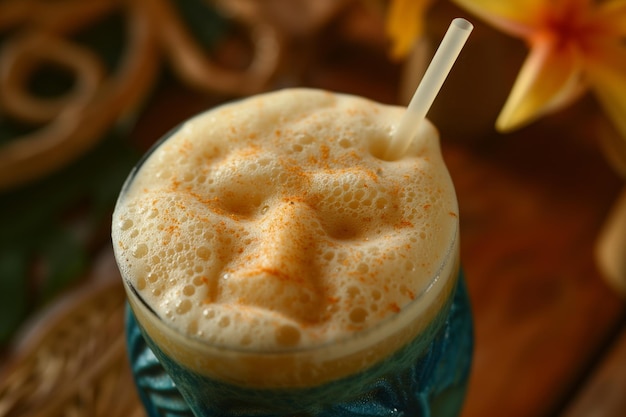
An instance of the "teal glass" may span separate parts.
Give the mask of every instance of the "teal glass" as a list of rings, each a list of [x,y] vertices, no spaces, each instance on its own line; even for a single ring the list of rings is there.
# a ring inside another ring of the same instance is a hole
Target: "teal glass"
[[[231,385],[200,375],[175,362],[161,351],[142,330],[133,316],[132,310],[128,307],[126,327],[129,357],[136,385],[149,417],[171,416],[242,417],[299,416],[332,417],[379,417],[386,416],[426,417],[430,416],[451,417],[459,415],[464,399],[470,370],[473,345],[473,328],[469,299],[464,278],[460,273],[454,295],[427,329],[394,354],[357,374],[316,387],[273,390],[244,388]],[[422,341],[425,337],[433,339],[424,347]]]

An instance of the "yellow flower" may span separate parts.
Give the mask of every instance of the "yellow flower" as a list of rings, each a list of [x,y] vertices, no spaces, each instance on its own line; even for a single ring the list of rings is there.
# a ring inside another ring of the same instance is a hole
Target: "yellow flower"
[[[392,42],[391,56],[396,59],[404,58],[410,51],[415,41],[421,37],[424,29],[424,15],[426,10],[433,0],[390,0],[389,10],[386,15],[386,31]]]
[[[502,131],[509,131],[525,125],[550,112],[559,109],[575,100],[582,93],[589,89],[594,92],[606,112],[626,139],[626,0],[609,0],[605,1],[579,0],[452,0],[457,4],[509,35],[523,39],[527,42],[530,52],[522,67],[511,92],[496,122],[496,127]]]

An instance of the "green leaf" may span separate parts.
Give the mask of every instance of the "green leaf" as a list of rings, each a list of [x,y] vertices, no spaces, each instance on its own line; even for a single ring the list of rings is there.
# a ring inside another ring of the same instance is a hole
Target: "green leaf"
[[[218,40],[222,38],[229,28],[230,22],[218,13],[215,8],[210,6],[206,1],[200,0],[194,0],[192,1],[186,1],[172,2],[172,6],[176,8],[179,15],[180,19],[184,21],[186,27],[192,34],[198,43],[208,50],[212,49],[216,44]]]
[[[62,229],[52,230],[52,234],[42,241],[40,255],[44,260],[44,267],[46,271],[46,278],[41,291],[41,301],[48,301],[62,290],[74,283],[86,271],[88,264],[88,256],[85,248],[78,239],[66,230]]]
[[[25,278],[26,274],[27,258],[23,252],[15,251],[2,251],[0,254],[0,344],[6,343],[17,328],[26,315],[28,306],[27,285]]]
[[[89,265],[94,239],[102,239],[102,231],[109,227],[111,213],[124,180],[141,155],[126,142],[125,135],[111,133],[92,151],[71,165],[39,182],[0,195],[0,294],[0,343],[5,342],[30,310],[38,307],[81,278]],[[37,276],[33,277],[33,265],[36,261]]]

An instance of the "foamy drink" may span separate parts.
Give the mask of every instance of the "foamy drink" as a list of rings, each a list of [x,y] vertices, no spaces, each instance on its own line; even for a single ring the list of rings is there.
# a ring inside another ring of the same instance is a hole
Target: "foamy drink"
[[[380,104],[358,97],[308,89],[292,89],[256,96],[214,109],[188,120],[151,151],[127,180],[113,216],[112,244],[127,289],[132,310],[147,340],[197,415],[246,415],[242,410],[271,413],[320,412],[343,402],[358,401],[376,380],[419,362],[447,323],[459,273],[458,210],[454,189],[440,152],[437,132],[428,121],[422,121],[418,135],[402,158],[388,162],[382,156],[394,128],[406,109]],[[194,375],[176,381],[179,373]],[[206,391],[200,395],[184,391]]]

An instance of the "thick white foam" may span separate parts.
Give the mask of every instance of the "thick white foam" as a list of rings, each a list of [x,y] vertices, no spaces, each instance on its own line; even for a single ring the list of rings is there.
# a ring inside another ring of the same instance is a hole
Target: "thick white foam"
[[[427,136],[397,161],[385,161],[379,157],[404,109],[375,103],[358,97],[304,89],[278,91],[223,106],[193,118],[151,154],[121,196],[113,217],[113,244],[122,275],[148,305],[171,328],[212,345],[251,351],[305,350],[348,338],[391,318],[430,288],[446,262],[455,264],[456,233],[459,215],[453,187],[440,154],[437,133],[429,122],[423,122],[418,135]],[[422,314],[430,319],[442,305],[441,296],[423,297]],[[445,281],[439,287],[450,289]]]

